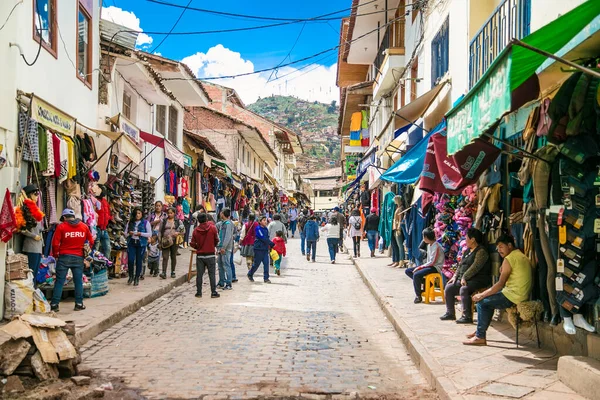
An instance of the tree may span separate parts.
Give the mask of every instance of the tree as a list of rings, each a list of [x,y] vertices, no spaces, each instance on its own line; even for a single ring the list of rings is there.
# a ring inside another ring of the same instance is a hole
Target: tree
[[[337,101],[335,100],[333,100],[329,106],[327,110],[328,113],[331,114],[335,113],[337,109]]]

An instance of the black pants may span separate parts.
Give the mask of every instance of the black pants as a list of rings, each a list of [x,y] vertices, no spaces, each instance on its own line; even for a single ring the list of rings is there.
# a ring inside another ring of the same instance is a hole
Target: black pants
[[[356,257],[360,256],[360,245],[361,237],[359,236],[354,236],[352,237],[353,243],[353,248],[354,256]]]
[[[460,294],[463,311],[463,315],[467,318],[472,318],[472,294],[481,289],[489,287],[490,284],[479,282],[467,282],[467,286],[461,286],[460,280],[453,283],[455,284],[448,284],[445,288],[445,300],[448,313],[454,315],[455,313],[455,296]]]
[[[162,249],[162,255],[163,259],[162,264],[162,273],[166,276],[167,269],[169,262],[169,258],[171,258],[171,273],[175,272],[177,257],[178,245],[174,244],[168,248]]]
[[[216,258],[215,256],[204,258],[197,255],[197,264],[196,268],[197,274],[196,279],[197,293],[201,294],[202,288],[203,276],[206,270],[208,270],[209,280],[211,289],[211,293],[216,293]]]
[[[424,290],[423,289],[424,284],[425,276],[429,274],[438,273],[437,269],[434,267],[427,267],[423,268],[416,272],[414,272],[415,267],[411,268],[407,268],[404,273],[413,280],[413,284],[414,290],[416,297],[421,297]]]

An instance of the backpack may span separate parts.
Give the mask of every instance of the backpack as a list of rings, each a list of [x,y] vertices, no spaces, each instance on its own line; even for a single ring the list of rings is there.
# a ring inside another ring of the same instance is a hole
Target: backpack
[[[298,224],[299,228],[303,230],[305,226],[308,221],[308,220],[305,216],[301,216],[298,220]]]
[[[360,230],[362,226],[362,222],[360,219],[356,220],[356,218],[354,224],[353,222],[353,226],[356,230]]]

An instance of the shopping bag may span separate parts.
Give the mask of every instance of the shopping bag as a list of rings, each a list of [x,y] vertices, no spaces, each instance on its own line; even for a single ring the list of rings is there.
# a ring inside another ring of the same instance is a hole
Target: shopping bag
[[[274,249],[270,251],[270,256],[273,261],[277,261],[280,257],[276,250],[275,251]]]

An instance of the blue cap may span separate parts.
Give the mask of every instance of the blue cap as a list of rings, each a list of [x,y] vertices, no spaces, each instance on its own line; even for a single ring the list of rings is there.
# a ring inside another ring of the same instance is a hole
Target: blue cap
[[[75,211],[69,208],[65,208],[62,213],[61,218],[61,220],[64,219],[65,216],[70,216],[75,217]]]

